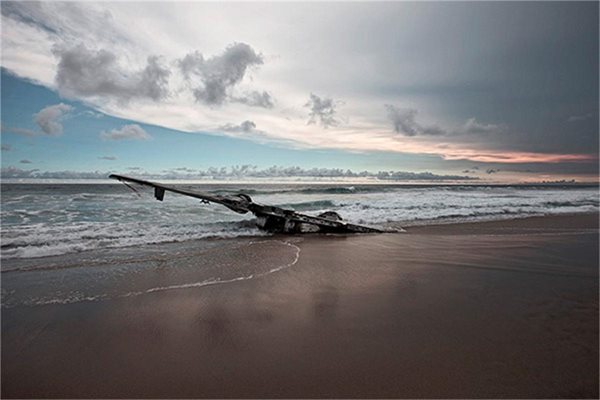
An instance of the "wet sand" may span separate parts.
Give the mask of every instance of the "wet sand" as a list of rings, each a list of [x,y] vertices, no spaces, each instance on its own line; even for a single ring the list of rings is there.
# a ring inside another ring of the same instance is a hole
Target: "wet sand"
[[[152,292],[134,296],[65,304],[9,307],[2,310],[2,398],[87,398],[296,397],[425,398],[598,398],[598,214],[434,227],[413,227],[403,234],[348,236],[279,237],[270,239],[290,242],[252,260],[243,252],[236,259],[236,268],[263,262],[269,267],[252,270],[269,271],[279,258],[291,259],[299,248],[298,261],[276,272],[227,283]],[[193,256],[188,242],[178,253],[173,250],[174,264],[181,256],[187,260]],[[153,275],[153,286],[169,280],[169,274]],[[186,268],[186,280],[194,272]]]

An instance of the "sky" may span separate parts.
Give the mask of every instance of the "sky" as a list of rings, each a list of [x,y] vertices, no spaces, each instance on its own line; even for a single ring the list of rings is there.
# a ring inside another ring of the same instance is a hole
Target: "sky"
[[[162,177],[235,176],[295,176],[374,177],[404,180],[474,180],[508,182],[570,180],[598,182],[598,43],[598,2],[522,2],[250,3],[2,2],[1,114],[2,178],[61,177],[101,177],[113,172]]]

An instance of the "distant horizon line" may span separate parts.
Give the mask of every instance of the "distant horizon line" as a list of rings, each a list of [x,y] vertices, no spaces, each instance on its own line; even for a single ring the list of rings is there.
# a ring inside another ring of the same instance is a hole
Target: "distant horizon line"
[[[329,184],[334,185],[354,185],[417,186],[470,186],[474,187],[495,186],[499,187],[514,186],[562,186],[585,187],[600,187],[600,181],[579,181],[573,180],[509,182],[477,180],[464,181],[456,180],[381,180],[377,179],[363,180],[322,178],[318,179],[297,179],[300,177],[275,180],[271,178],[253,179],[208,179],[203,180],[195,179],[167,179],[153,178],[164,183],[177,184],[207,184],[218,185],[251,184],[272,185],[295,184],[300,185],[304,184],[323,185]],[[55,179],[51,178],[9,178],[0,180],[0,184],[112,184],[119,185],[121,182],[106,178],[92,178],[88,179],[74,178]]]
[[[24,169],[13,166],[0,168],[0,180],[7,183],[59,183],[88,182],[93,183],[112,182],[108,176],[113,173],[151,180],[192,183],[210,183],[215,184],[224,183],[277,183],[288,184],[296,182],[301,183],[378,184],[484,184],[600,184],[598,175],[563,174],[530,176],[518,176],[518,171],[474,167],[460,172],[436,173],[429,171],[414,172],[398,170],[380,170],[376,172],[365,170],[357,172],[347,168],[305,168],[297,166],[279,166],[261,167],[249,165],[198,168],[178,167],[163,169],[158,172],[151,172],[139,167],[127,167],[93,171],[67,170],[44,171],[36,168]]]

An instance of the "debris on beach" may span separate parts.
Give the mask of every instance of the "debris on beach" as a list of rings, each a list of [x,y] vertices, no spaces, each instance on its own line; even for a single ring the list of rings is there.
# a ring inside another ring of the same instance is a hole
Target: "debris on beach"
[[[223,195],[217,195],[181,188],[115,174],[111,174],[109,178],[119,180],[134,190],[129,183],[147,186],[154,188],[154,196],[157,200],[162,201],[166,191],[200,199],[204,203],[215,203],[220,204],[241,215],[251,211],[257,218],[257,227],[270,232],[293,233],[308,233],[312,232],[329,233],[381,233],[381,230],[369,227],[344,222],[339,214],[333,211],[327,211],[315,216],[307,215],[283,208],[255,203],[247,194]]]

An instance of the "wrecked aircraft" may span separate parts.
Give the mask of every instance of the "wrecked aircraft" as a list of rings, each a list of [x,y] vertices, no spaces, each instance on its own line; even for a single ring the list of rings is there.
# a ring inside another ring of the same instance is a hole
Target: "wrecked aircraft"
[[[382,231],[374,228],[347,223],[334,211],[328,211],[315,216],[311,216],[274,206],[263,205],[256,203],[246,194],[224,195],[215,195],[176,187],[115,174],[111,174],[109,178],[119,180],[134,190],[128,183],[132,183],[147,186],[154,188],[154,195],[157,200],[162,201],[166,191],[172,192],[200,199],[204,203],[215,203],[220,204],[241,215],[251,211],[257,218],[257,226],[269,232],[298,233],[318,232],[325,233],[381,233]]]

